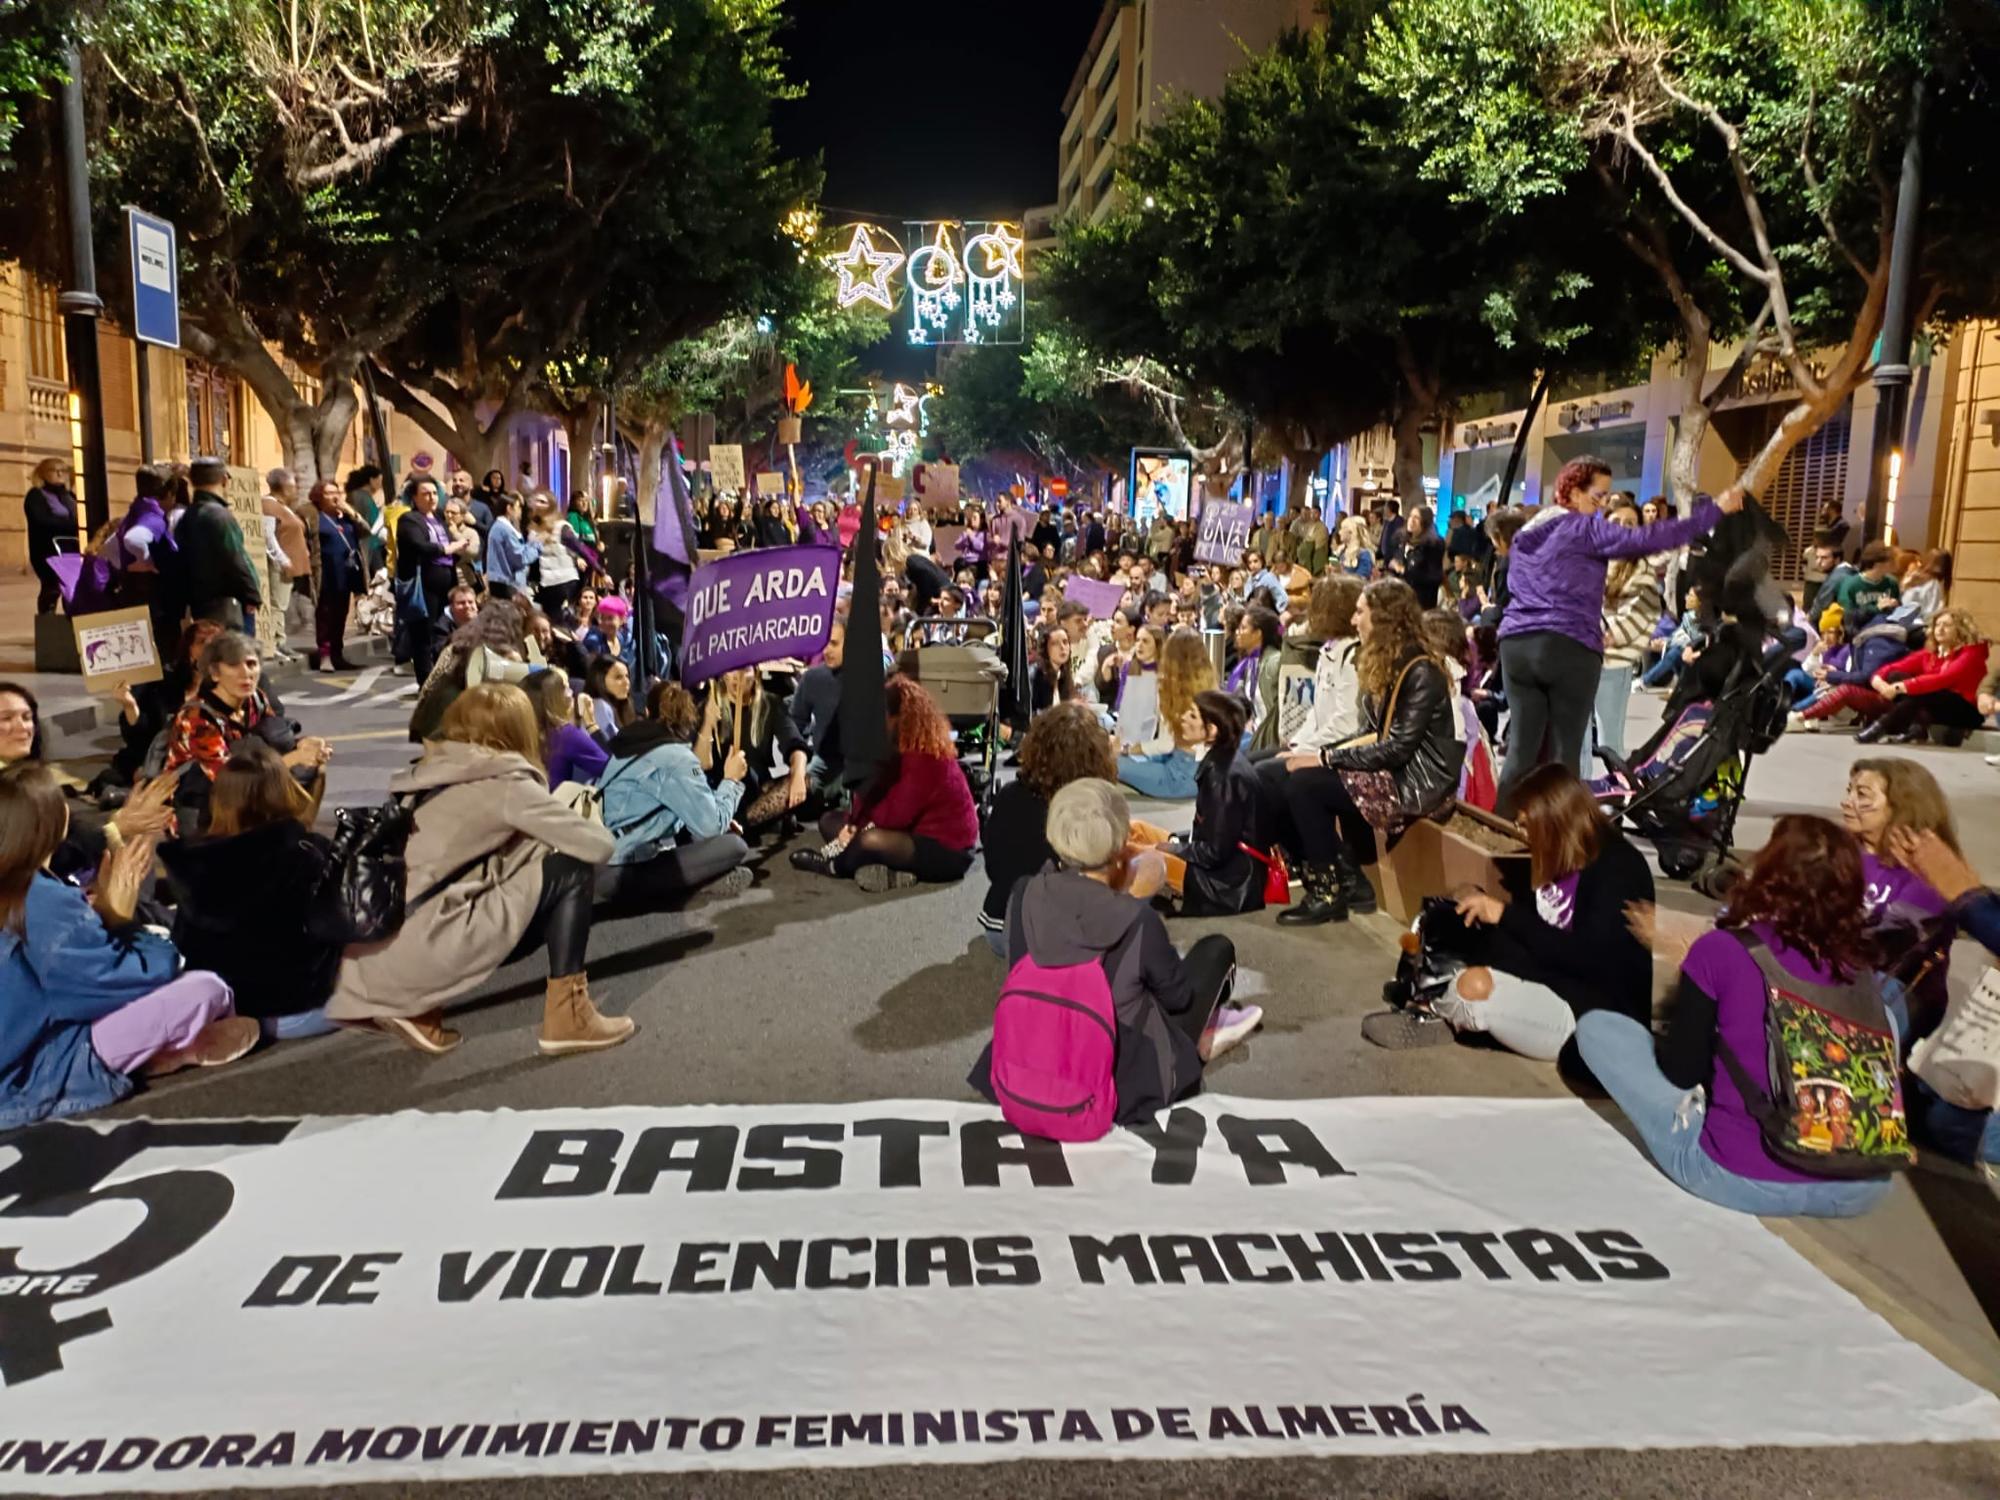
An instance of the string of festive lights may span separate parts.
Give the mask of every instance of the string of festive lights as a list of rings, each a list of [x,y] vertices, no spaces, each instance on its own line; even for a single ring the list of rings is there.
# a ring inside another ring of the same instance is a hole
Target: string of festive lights
[[[827,259],[840,276],[836,299],[840,308],[845,309],[864,301],[874,302],[885,312],[894,312],[894,296],[889,279],[906,260],[899,243],[886,231],[872,225],[855,224],[845,252]]]
[[[903,241],[875,223],[857,222],[831,232],[845,236],[845,247],[822,257],[838,276],[836,300],[843,310],[867,301],[892,314],[907,302],[906,335],[912,346],[1020,342],[1025,324],[1025,242],[1016,225],[1003,222],[926,221],[906,223]],[[904,243],[918,246],[905,254]]]

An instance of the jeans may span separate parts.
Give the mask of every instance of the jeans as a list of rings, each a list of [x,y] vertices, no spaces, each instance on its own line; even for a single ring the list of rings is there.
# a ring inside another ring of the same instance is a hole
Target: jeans
[[[1008,939],[1005,931],[988,929],[981,927],[981,935],[989,948],[1004,965],[1008,959]]]
[[[1641,684],[1647,688],[1670,685],[1680,668],[1685,648],[1684,643],[1670,642],[1664,649],[1659,660],[1646,670],[1640,677]]]
[[[1500,649],[1511,713],[1496,811],[1510,817],[1514,790],[1526,775],[1546,760],[1580,767],[1602,665],[1601,653],[1557,631],[1536,631],[1502,640]]]
[[[216,975],[205,971],[188,972],[97,1021],[91,1026],[91,1042],[100,1059],[114,1072],[132,1074],[156,1055],[189,1046],[209,1024],[233,1014],[233,997],[229,985]]]
[[[1431,1004],[1434,1012],[1460,1031],[1484,1032],[1515,1053],[1541,1061],[1554,1061],[1577,1027],[1577,1021],[1567,1002],[1551,988],[1496,969],[1468,969]],[[1470,974],[1490,974],[1491,992],[1485,999],[1467,999],[1464,993]]]
[[[1140,795],[1158,800],[1193,800],[1197,792],[1196,778],[1197,764],[1194,756],[1188,751],[1176,749],[1163,755],[1122,755],[1119,760],[1119,781]]]
[[[1796,708],[1805,704],[1819,688],[1819,680],[1801,668],[1795,667],[1786,672],[1784,679],[1792,704]]]
[[[1600,749],[1608,750],[1622,758],[1627,751],[1626,734],[1627,715],[1635,668],[1631,664],[1607,664],[1602,667],[1595,698],[1596,745]],[[1580,766],[1580,774],[1586,781],[1599,772],[1590,761]]]
[[[1704,1109],[1698,1093],[1682,1090],[1663,1076],[1655,1059],[1655,1044],[1650,1030],[1633,1018],[1599,1009],[1587,1013],[1577,1022],[1576,1039],[1584,1061],[1630,1120],[1661,1170],[1682,1189],[1724,1208],[1764,1216],[1853,1217],[1870,1210],[1892,1186],[1886,1178],[1857,1181],[1774,1182],[1744,1177],[1729,1171],[1708,1155],[1701,1142]]]

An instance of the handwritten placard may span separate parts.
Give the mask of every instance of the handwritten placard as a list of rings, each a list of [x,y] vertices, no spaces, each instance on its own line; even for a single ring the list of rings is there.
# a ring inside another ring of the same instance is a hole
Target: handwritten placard
[[[72,618],[80,666],[87,692],[100,695],[115,695],[126,685],[161,680],[162,671],[149,613],[144,607],[98,612]]]

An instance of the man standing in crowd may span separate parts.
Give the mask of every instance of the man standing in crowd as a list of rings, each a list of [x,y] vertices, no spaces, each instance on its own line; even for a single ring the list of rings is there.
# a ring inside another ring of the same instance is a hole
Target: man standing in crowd
[[[1003,494],[998,499],[996,511],[989,525],[988,566],[997,572],[1003,567],[1008,551],[1030,536],[1036,523],[1033,515],[1022,508],[1012,494]]]
[[[1381,517],[1378,543],[1375,552],[1378,569],[1386,568],[1388,563],[1402,556],[1405,525],[1400,513],[1399,501],[1391,499],[1382,502],[1380,507]]]
[[[1063,513],[1059,504],[1042,511],[1033,531],[1031,539],[1041,556],[1052,561],[1059,559],[1064,538]]]
[[[491,507],[474,488],[472,474],[463,468],[454,470],[450,477],[450,493],[452,498],[460,502],[479,535],[481,544],[480,554],[484,555],[486,541],[494,519]]]
[[[285,640],[290,624],[290,607],[297,580],[309,577],[311,569],[305,529],[294,508],[297,492],[296,478],[289,469],[279,467],[267,472],[267,490],[261,500],[267,595],[275,618],[276,632],[275,654],[281,662],[295,659]]]
[[[340,486],[330,479],[324,479],[314,489],[320,570],[316,584],[314,648],[309,654],[309,667],[316,672],[326,660],[335,671],[353,668],[344,655],[344,640],[352,597],[366,588],[365,539],[367,534],[362,521],[346,503]]]
[[[215,619],[236,630],[249,630],[262,595],[256,571],[247,555],[241,530],[222,492],[227,483],[227,467],[220,459],[203,456],[189,466],[188,477],[193,490],[191,502],[176,531],[180,593],[188,611],[197,619]]]
[[[1297,565],[1304,568],[1310,577],[1317,578],[1326,568],[1330,559],[1331,536],[1316,506],[1307,504],[1293,525],[1294,560]]]

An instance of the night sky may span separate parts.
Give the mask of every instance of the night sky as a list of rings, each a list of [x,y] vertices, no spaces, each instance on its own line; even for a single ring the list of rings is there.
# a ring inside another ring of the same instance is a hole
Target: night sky
[[[785,42],[790,58],[789,75],[807,87],[806,98],[781,107],[776,121],[780,146],[789,154],[823,158],[825,219],[831,225],[863,217],[879,221],[901,236],[903,219],[1020,220],[1024,209],[1054,201],[1063,98],[1100,12],[1100,0],[1022,0],[974,7],[930,2],[898,7],[862,0],[793,0]],[[887,344],[877,351],[884,373],[906,378],[929,373],[931,354]]]

